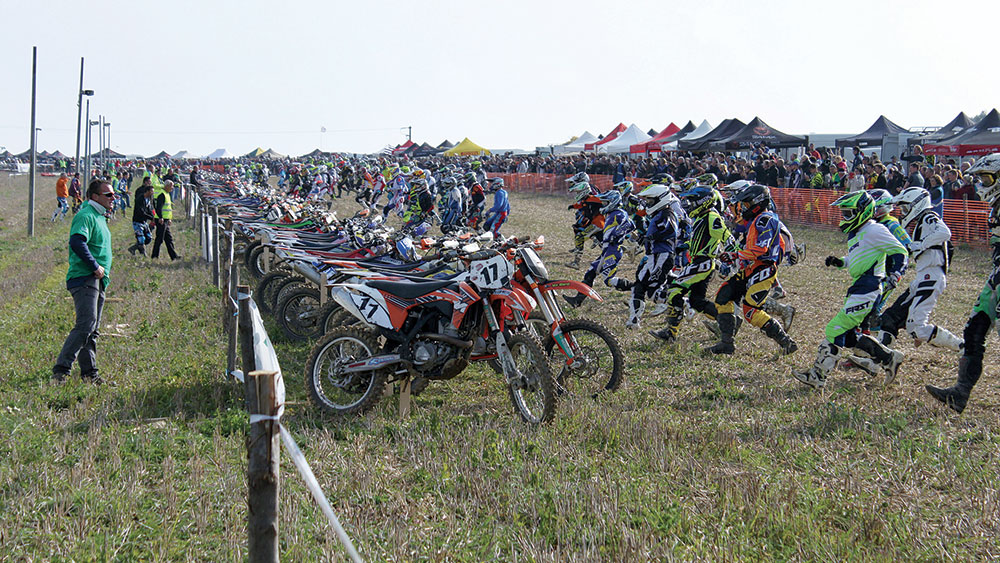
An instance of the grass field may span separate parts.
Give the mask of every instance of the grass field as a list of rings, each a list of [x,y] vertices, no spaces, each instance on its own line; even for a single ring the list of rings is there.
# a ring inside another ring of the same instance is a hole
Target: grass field
[[[284,417],[361,554],[369,561],[641,561],[645,560],[972,561],[1000,559],[1000,410],[994,354],[968,408],[961,418],[931,402],[922,385],[953,382],[958,357],[932,348],[900,344],[907,357],[896,384],[887,388],[857,372],[835,372],[824,394],[811,391],[790,378],[791,369],[811,364],[824,326],[840,305],[847,274],[822,268],[823,256],[844,253],[842,234],[800,227],[792,231],[810,246],[806,263],[780,271],[781,280],[798,312],[792,332],[801,350],[791,357],[775,358],[775,346],[755,330],[742,329],[733,358],[705,358],[699,350],[710,343],[700,321],[683,325],[679,350],[672,353],[643,331],[625,332],[626,296],[598,288],[608,300],[573,313],[601,320],[619,336],[627,353],[626,381],[618,392],[597,402],[562,402],[553,423],[534,430],[517,422],[497,375],[476,365],[450,382],[435,383],[418,399],[411,418],[399,421],[394,398],[363,417],[337,421],[321,415],[307,400],[301,373],[310,346],[285,343],[271,324],[291,401]],[[196,257],[197,234],[178,225],[180,264],[131,258],[124,249],[133,242],[129,220],[113,221],[115,261],[98,352],[106,387],[49,383],[50,367],[74,318],[64,284],[68,223],[49,223],[54,179],[42,179],[37,237],[26,239],[26,181],[0,177],[0,391],[0,559],[19,561],[239,561],[245,559],[245,415],[241,388],[222,379],[225,358],[220,295]],[[343,551],[289,463],[283,463],[280,529],[282,556],[288,561],[344,560]],[[546,235],[545,259],[554,277],[582,276],[559,265],[569,260],[571,214],[564,198],[514,195],[506,234]],[[949,286],[932,319],[959,334],[989,267],[984,252],[959,248]]]

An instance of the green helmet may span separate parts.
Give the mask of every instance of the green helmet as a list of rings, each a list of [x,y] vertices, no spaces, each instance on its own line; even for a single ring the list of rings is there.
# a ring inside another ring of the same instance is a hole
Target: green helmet
[[[846,233],[851,233],[859,229],[860,227],[873,218],[875,210],[875,203],[871,196],[865,191],[857,191],[848,193],[835,200],[831,205],[841,208],[842,215],[842,219],[839,224],[840,229]]]
[[[614,184],[613,188],[617,190],[622,196],[626,196],[632,193],[634,188],[634,184],[630,181],[626,181],[628,180]]]
[[[697,177],[697,181],[699,185],[704,185],[714,187],[718,184],[718,177],[713,173],[706,173]]]
[[[591,189],[589,183],[585,182],[578,182],[578,183],[570,187],[568,191],[574,196],[577,202],[580,202],[589,197],[591,193]]]

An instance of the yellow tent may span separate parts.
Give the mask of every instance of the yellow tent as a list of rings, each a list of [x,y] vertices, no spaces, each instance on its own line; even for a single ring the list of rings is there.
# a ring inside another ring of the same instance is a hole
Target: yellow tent
[[[446,156],[482,155],[486,155],[491,154],[489,150],[477,145],[466,137],[466,138],[455,146],[442,153]]]

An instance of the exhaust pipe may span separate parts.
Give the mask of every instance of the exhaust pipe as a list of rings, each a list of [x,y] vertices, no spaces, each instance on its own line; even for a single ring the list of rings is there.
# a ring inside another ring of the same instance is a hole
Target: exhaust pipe
[[[473,341],[469,340],[467,341],[444,335],[435,333],[423,333],[418,336],[418,338],[443,342],[451,345],[463,350],[471,348],[473,345]]]

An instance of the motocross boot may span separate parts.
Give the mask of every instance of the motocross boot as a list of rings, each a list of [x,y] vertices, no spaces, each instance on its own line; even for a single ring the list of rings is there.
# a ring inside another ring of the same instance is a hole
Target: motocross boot
[[[825,387],[827,376],[836,366],[837,361],[838,347],[824,339],[818,348],[817,357],[813,365],[804,370],[794,371],[792,375],[796,380],[815,389],[821,389]]]
[[[967,404],[971,391],[980,378],[982,371],[982,356],[961,356],[959,363],[958,378],[953,386],[946,388],[941,388],[931,385],[926,385],[927,392],[936,399],[946,405],[959,414],[963,412]]]
[[[797,351],[797,345],[786,333],[779,322],[772,318],[767,321],[761,328],[765,335],[776,342],[779,346],[783,355],[788,355]]]
[[[681,311],[671,305],[668,308],[666,324],[662,329],[654,331],[649,331],[649,334],[668,343],[674,343],[677,339],[678,330],[682,320]]]
[[[790,327],[796,311],[795,307],[787,304],[779,303],[774,296],[768,296],[764,303],[763,310],[772,316],[776,316],[780,319],[782,327],[786,332],[790,331]]]
[[[858,337],[858,342],[855,347],[869,356],[880,364],[884,370],[885,376],[884,384],[891,384],[896,378],[899,367],[904,359],[904,355],[900,352],[887,347],[870,335],[863,334]]]
[[[718,324],[720,331],[720,341],[715,345],[709,349],[709,352],[716,354],[725,354],[730,355],[734,353],[734,339],[736,332],[736,315],[732,313],[720,313],[717,318]]]

